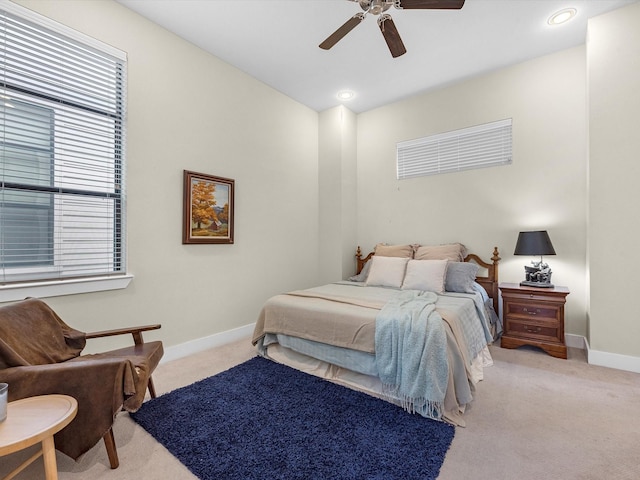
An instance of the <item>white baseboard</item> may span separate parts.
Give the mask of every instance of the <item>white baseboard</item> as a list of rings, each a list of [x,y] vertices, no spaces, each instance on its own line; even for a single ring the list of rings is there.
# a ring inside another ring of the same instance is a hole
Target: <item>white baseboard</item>
[[[255,323],[247,325],[194,340],[177,345],[165,348],[164,355],[160,363],[167,362],[181,358],[212,348],[230,343],[244,337],[251,336],[255,327]]]
[[[630,356],[595,350],[591,349],[586,338],[580,335],[566,334],[565,339],[567,347],[586,349],[587,362],[592,365],[602,366],[636,373],[640,373],[640,357]]]
[[[589,364],[607,367],[636,373],[640,373],[640,357],[618,354],[590,349],[588,342],[585,339],[585,343],[587,350],[587,360]]]

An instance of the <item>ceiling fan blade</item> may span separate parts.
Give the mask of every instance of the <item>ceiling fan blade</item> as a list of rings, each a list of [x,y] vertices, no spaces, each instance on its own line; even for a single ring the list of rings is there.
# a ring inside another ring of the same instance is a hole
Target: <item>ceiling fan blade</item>
[[[390,15],[384,14],[379,17],[378,22],[381,31],[392,55],[395,58],[406,53],[406,49],[403,43],[393,20]]]
[[[345,36],[358,25],[365,17],[365,13],[357,13],[346,22],[333,33],[318,46],[321,48],[327,50],[331,48],[340,40]]]
[[[460,9],[464,6],[465,0],[396,0],[395,4],[396,8],[403,9]]]

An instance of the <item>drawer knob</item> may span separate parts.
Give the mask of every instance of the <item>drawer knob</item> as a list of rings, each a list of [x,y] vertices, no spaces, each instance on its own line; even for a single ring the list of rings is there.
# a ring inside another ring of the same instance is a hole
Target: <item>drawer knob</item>
[[[536,310],[537,311],[532,311],[528,310],[525,306],[523,309],[523,311],[526,313],[530,315],[535,315],[539,312]]]
[[[537,333],[541,332],[541,327],[526,327],[525,325],[525,330],[530,333]]]

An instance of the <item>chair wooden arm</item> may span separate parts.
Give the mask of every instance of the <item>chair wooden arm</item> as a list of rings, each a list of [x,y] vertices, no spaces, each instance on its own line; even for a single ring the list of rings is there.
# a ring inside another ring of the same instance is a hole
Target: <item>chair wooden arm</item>
[[[134,341],[136,345],[144,343],[142,336],[142,332],[145,331],[160,329],[162,324],[152,324],[154,325],[149,325],[117,329],[95,332],[87,333],[85,337],[88,339],[112,336],[120,335],[125,334],[132,334]]]
[[[142,335],[143,331],[155,330],[161,328],[161,324],[154,324],[152,325],[148,325],[108,330],[96,332],[87,333],[84,338],[88,339],[97,338],[127,334],[132,334],[134,342],[137,346],[144,343]],[[115,448],[111,445],[112,441],[112,437],[109,437],[109,433],[108,431],[104,438],[105,443],[109,456],[112,468],[117,468],[118,464],[117,456],[113,460],[112,456],[117,455],[115,452]],[[148,389],[151,397],[156,399],[156,392],[152,377],[149,375],[148,384]]]

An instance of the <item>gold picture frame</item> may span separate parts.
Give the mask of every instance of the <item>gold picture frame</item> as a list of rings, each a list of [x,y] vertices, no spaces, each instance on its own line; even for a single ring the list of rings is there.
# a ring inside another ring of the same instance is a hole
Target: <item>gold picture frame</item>
[[[183,240],[182,244],[234,244],[234,205],[235,181],[231,179],[184,170]]]

